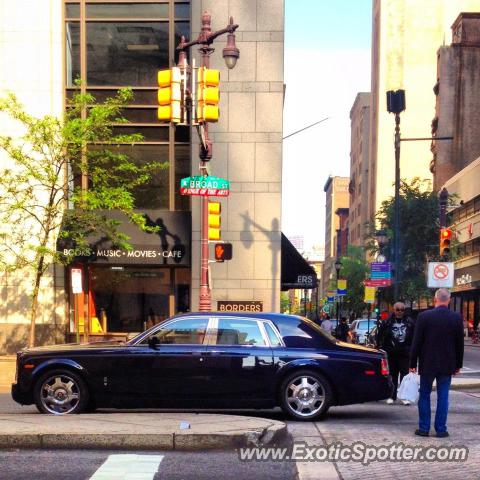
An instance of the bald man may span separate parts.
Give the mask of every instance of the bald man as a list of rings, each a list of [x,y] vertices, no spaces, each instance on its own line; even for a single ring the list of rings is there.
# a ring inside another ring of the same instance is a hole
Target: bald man
[[[464,343],[463,332],[463,321],[460,313],[449,311],[450,292],[443,288],[436,291],[434,300],[436,308],[421,313],[418,317],[410,357],[410,372],[416,372],[418,363],[418,369],[420,376],[420,396],[418,404],[419,416],[419,427],[414,434],[421,436],[428,436],[431,422],[431,411],[430,398],[433,381],[436,380],[437,386],[437,406],[434,425],[436,436],[441,438],[449,436],[446,423],[448,412],[449,391],[451,382],[451,376],[459,372],[463,364]]]

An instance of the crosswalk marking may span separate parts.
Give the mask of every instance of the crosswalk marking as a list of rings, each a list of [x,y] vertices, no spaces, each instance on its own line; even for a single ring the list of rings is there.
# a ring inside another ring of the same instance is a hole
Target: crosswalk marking
[[[464,367],[459,371],[462,373],[480,373],[480,370],[468,367]]]
[[[153,480],[156,473],[158,472],[159,466],[164,457],[163,455],[148,455],[126,454],[117,454],[115,455],[110,455],[102,465],[90,478],[90,480]]]

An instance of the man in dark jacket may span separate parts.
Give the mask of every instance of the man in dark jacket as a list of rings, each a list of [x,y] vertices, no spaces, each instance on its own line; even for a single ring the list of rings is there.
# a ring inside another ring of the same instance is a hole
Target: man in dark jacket
[[[346,317],[341,317],[340,323],[337,326],[335,330],[335,335],[338,340],[345,342],[347,342],[348,338],[349,328]]]
[[[451,376],[459,372],[463,364],[464,343],[463,334],[463,321],[460,314],[449,310],[450,292],[445,289],[438,289],[435,295],[435,308],[422,313],[418,316],[410,359],[410,372],[416,372],[418,359],[418,368],[420,376],[420,396],[418,404],[419,416],[419,428],[415,431],[416,435],[425,436],[429,435],[431,416],[430,396],[434,379],[436,379],[437,387],[437,406],[434,425],[437,437],[448,437],[448,433],[446,424],[448,411],[448,401]]]
[[[398,384],[400,374],[400,382],[408,372],[410,349],[413,339],[415,324],[413,320],[405,314],[405,306],[401,301],[394,304],[394,312],[389,318],[379,323],[377,338],[377,347],[383,349],[387,353],[390,371],[394,387],[392,397],[387,400],[387,404],[391,404],[396,400]],[[404,400],[403,404],[407,405],[411,402]]]

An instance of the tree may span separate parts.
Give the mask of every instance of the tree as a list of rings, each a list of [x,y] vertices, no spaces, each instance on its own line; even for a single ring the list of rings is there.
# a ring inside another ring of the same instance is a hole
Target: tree
[[[399,292],[400,298],[412,303],[422,298],[429,297],[430,293],[426,283],[426,262],[438,260],[439,254],[439,204],[438,193],[432,190],[430,181],[415,178],[409,183],[402,179],[400,186],[400,235]],[[384,251],[391,262],[394,258],[393,246],[394,228],[394,198],[392,197],[382,203],[380,210],[376,214],[377,225],[381,225],[387,231],[388,243]],[[367,247],[372,253],[379,252],[375,240],[375,224],[371,224],[367,240]],[[391,301],[393,300],[392,288],[386,289],[384,298]],[[453,202],[455,196],[450,196],[449,205]]]
[[[351,245],[347,249],[347,255],[341,258],[341,263],[340,278],[347,280],[347,292],[342,301],[342,309],[355,313],[358,317],[362,314],[365,308],[364,297],[364,282],[367,276],[369,270],[368,265],[365,260],[364,252],[362,248]]]
[[[134,97],[130,89],[123,89],[103,103],[97,103],[91,94],[75,94],[62,120],[50,115],[39,118],[30,116],[12,93],[0,99],[0,111],[15,121],[23,133],[17,136],[0,135],[0,148],[8,157],[0,167],[0,234],[0,271],[20,270],[32,274],[33,282],[31,293],[30,322],[28,345],[33,347],[39,294],[43,276],[54,262],[68,264],[73,258],[56,252],[57,236],[71,240],[76,247],[82,249],[87,248],[89,235],[99,232],[121,248],[131,248],[128,237],[118,230],[119,222],[108,219],[102,211],[115,210],[123,212],[129,220],[145,231],[154,231],[156,227],[147,227],[145,218],[134,211],[134,189],[148,181],[152,172],[168,165],[155,163],[138,166],[130,160],[125,150],[134,143],[142,140],[141,135],[116,135],[113,124],[125,123],[120,110]]]

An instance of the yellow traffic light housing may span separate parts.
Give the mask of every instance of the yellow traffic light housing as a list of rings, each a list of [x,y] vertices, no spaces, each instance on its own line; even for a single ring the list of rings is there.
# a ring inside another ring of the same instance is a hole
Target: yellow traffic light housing
[[[440,257],[442,257],[446,258],[449,256],[450,252],[451,241],[453,233],[451,229],[449,228],[441,228],[440,233]]]
[[[180,123],[182,119],[182,102],[181,79],[181,72],[179,67],[172,67],[171,69],[158,71],[157,79],[159,88],[158,93],[158,101],[159,105],[158,110],[158,121],[165,122]]]
[[[199,67],[197,74],[198,87],[197,92],[197,122],[217,122],[219,118],[219,92],[220,74],[219,70],[209,69],[205,67]]]
[[[218,241],[221,237],[221,202],[208,202],[208,240],[214,241]]]

